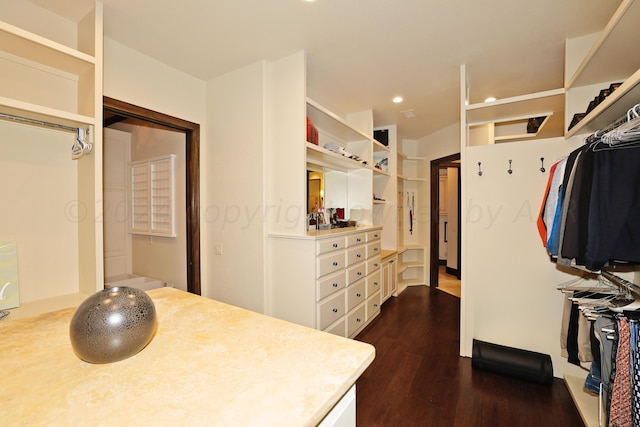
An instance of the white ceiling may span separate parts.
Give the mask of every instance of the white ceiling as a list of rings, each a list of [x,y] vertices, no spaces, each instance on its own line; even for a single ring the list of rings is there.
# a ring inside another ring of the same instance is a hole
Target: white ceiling
[[[373,108],[375,126],[397,124],[401,137],[416,139],[457,122],[459,118],[459,65],[466,64],[471,90],[470,101],[475,104],[490,95],[501,98],[563,87],[564,39],[601,31],[620,3],[620,0],[538,0],[534,2],[517,0],[317,0],[312,3],[295,0],[104,0],[105,36],[205,81],[262,59],[273,60],[301,50],[306,50],[308,65],[308,96],[341,114]],[[404,103],[397,105],[390,101],[396,94],[405,97]],[[417,117],[405,118],[400,111],[413,109]],[[42,5],[50,0],[32,0]]]

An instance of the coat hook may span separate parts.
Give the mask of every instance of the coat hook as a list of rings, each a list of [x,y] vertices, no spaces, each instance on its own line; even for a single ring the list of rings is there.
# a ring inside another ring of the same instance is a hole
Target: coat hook
[[[508,173],[511,174],[513,173],[512,166],[511,167],[512,163],[512,161],[510,158],[509,162],[509,166]]]
[[[481,162],[478,162],[478,166],[479,170],[478,171],[478,175],[481,176],[483,175],[483,173],[481,169]]]
[[[543,157],[540,158],[541,164],[541,166],[540,170],[543,174],[546,170],[544,167],[544,157]]]

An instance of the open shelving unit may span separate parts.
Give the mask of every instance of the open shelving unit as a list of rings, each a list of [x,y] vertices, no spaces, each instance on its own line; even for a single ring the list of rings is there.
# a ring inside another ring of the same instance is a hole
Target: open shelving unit
[[[102,118],[103,10],[101,2],[89,2],[82,5],[88,9],[81,19],[61,15],[58,10],[49,10],[29,2],[15,2],[0,22],[0,110],[4,132],[24,134],[31,149],[50,150],[68,150],[68,156],[48,156],[42,167],[51,173],[47,179],[55,190],[56,203],[64,198],[81,210],[66,212],[66,216],[46,209],[35,210],[28,215],[38,222],[34,227],[47,225],[51,235],[45,235],[11,222],[11,217],[0,229],[0,238],[14,240],[18,248],[20,306],[10,310],[10,320],[77,305],[88,296],[103,288],[103,235],[100,214],[102,195]],[[75,136],[70,130],[79,128],[87,131],[87,141],[93,144],[92,152],[72,161],[71,149]],[[65,240],[63,247],[72,239],[76,240],[73,253],[66,253],[51,244],[61,230],[72,231],[59,238]],[[26,190],[3,201],[6,205],[18,204],[37,193]],[[4,156],[6,168],[23,174],[36,165],[30,163],[16,170],[13,157]],[[68,146],[51,146],[51,139],[66,140],[68,134]],[[43,263],[42,248],[49,248]],[[70,182],[68,176],[75,176],[78,182]],[[31,200],[34,207],[43,201]],[[15,128],[5,123],[18,123]]]

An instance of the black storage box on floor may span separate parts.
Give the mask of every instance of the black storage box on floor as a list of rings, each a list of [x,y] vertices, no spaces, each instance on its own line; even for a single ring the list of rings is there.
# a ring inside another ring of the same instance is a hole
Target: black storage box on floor
[[[553,383],[553,369],[551,357],[545,354],[479,341],[474,339],[472,353],[472,367],[503,374],[541,384],[550,385]]]

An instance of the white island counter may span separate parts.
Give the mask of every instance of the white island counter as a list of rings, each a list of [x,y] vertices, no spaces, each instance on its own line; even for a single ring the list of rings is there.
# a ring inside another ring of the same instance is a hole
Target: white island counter
[[[148,346],[135,356],[115,363],[100,365],[83,362],[74,353],[69,340],[69,324],[75,309],[66,309],[29,318],[0,321],[2,348],[0,352],[0,419],[3,425],[118,426],[129,425],[166,426],[310,426],[319,424],[347,392],[374,358],[375,351],[372,346],[269,317],[171,288],[149,291],[158,313],[158,330]]]

